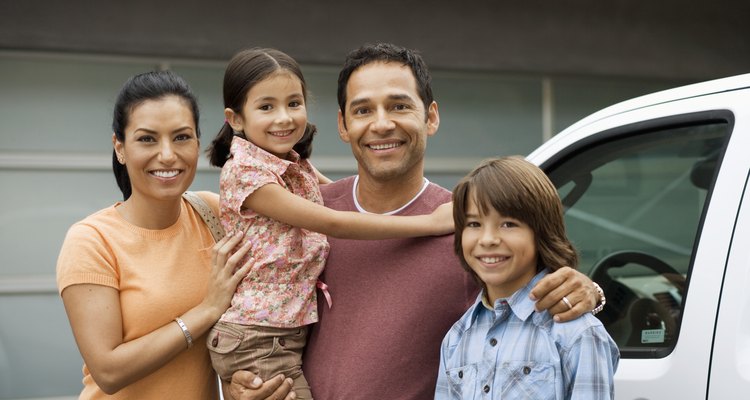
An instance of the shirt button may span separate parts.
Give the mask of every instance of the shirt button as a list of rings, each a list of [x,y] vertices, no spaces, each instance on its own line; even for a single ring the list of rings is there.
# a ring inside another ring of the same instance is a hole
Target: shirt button
[[[490,345],[494,347],[495,346],[497,345],[497,340],[495,338],[491,338],[493,339],[490,339]]]
[[[483,390],[486,394],[487,393],[490,391],[490,387],[489,385],[485,385],[483,388]]]
[[[461,378],[463,378],[463,371],[459,371],[458,373],[458,377]]]
[[[279,338],[278,342],[281,347],[285,346],[285,340],[282,336],[282,338]]]
[[[211,343],[213,347],[217,347],[218,345],[218,335],[213,338]]]
[[[523,373],[526,375],[530,374],[531,370],[532,369],[528,366],[524,366],[523,369]]]

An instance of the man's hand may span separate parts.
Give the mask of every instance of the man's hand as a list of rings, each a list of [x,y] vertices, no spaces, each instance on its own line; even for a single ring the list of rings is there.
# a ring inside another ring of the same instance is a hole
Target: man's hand
[[[278,375],[265,382],[251,372],[241,370],[235,372],[232,376],[231,383],[222,385],[225,400],[292,400],[296,398],[296,394],[291,390],[293,382],[292,378],[286,378],[282,375]]]
[[[599,296],[592,281],[585,275],[569,267],[563,267],[544,277],[532,290],[530,296],[532,300],[537,300],[535,308],[540,311],[547,309],[556,322],[566,322],[577,318],[585,313],[593,310],[599,301]],[[567,299],[572,308],[564,303],[563,296]]]

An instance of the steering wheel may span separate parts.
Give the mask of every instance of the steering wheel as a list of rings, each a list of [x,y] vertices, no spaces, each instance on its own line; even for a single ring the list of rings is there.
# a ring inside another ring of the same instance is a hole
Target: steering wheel
[[[641,265],[668,279],[682,294],[684,287],[681,274],[667,263],[649,254],[640,251],[626,250],[611,253],[599,260],[592,269],[590,275],[591,279],[601,285],[607,297],[607,302],[602,312],[597,315],[613,337],[619,346],[642,346],[641,332],[646,329],[665,329],[665,342],[669,342],[676,329],[676,321],[664,305],[650,298],[641,298],[628,286],[612,278],[607,271],[613,268],[619,268],[631,263]]]

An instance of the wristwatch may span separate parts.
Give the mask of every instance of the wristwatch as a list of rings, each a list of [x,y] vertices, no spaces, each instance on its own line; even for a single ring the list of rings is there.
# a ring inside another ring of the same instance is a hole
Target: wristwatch
[[[592,315],[595,315],[601,311],[604,307],[606,303],[606,298],[604,292],[600,286],[595,282],[592,282],[595,288],[595,289],[599,296],[599,300],[597,306],[591,311]]]

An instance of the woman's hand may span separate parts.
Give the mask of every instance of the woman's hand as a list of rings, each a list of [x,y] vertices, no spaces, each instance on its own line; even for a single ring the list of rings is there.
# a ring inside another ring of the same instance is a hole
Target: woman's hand
[[[239,268],[236,267],[253,245],[249,240],[241,246],[237,248],[244,236],[244,232],[238,231],[231,235],[227,235],[214,245],[212,249],[211,266],[207,293],[201,305],[205,307],[218,319],[226,310],[229,306],[233,295],[239,282],[244,278],[250,269],[253,262],[252,258]]]
[[[112,394],[160,368],[186,349],[186,339],[179,327],[171,320],[164,325],[134,340],[124,342],[119,290],[110,287],[93,284],[70,285],[61,294],[80,352],[96,383],[106,394]],[[249,243],[232,253],[242,238],[242,234],[221,239],[213,248],[211,271],[209,275],[208,290],[204,300],[197,306],[179,315],[194,337],[199,337],[209,330],[229,305],[237,285],[251,267],[249,262],[237,270],[237,265],[250,248]]]

